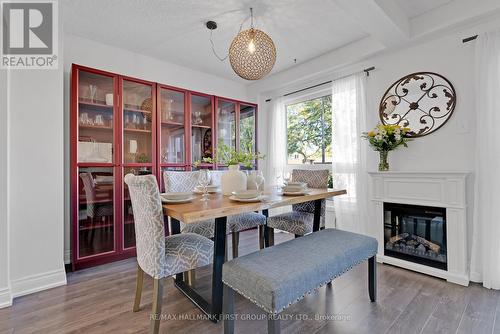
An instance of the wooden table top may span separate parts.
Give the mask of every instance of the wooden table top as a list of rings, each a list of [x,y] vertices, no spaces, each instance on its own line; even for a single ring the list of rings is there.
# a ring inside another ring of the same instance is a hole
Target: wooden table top
[[[276,190],[265,191],[263,201],[250,203],[239,202],[230,200],[228,196],[224,196],[221,194],[210,194],[208,203],[200,201],[202,195],[196,195],[196,198],[191,202],[183,204],[163,204],[164,214],[168,216],[179,220],[186,224],[204,220],[211,219],[248,212],[257,211],[322,199],[342,195],[348,192],[344,189],[310,189],[309,195],[293,196],[287,196],[279,195]]]

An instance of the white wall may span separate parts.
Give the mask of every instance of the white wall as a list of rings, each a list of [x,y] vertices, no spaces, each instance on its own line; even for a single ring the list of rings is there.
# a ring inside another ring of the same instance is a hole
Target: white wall
[[[8,75],[6,70],[0,70],[0,307],[10,305],[12,301],[11,296],[9,280],[9,258],[8,203],[8,129],[8,121],[7,112],[8,104],[7,99]]]
[[[65,152],[65,263],[69,263],[71,258],[70,248],[70,227],[69,166],[69,125],[70,107],[69,103],[70,95],[70,80],[71,64],[73,63],[108,71],[137,78],[215,95],[251,102],[253,101],[247,99],[247,89],[245,85],[237,82],[194,70],[122,49],[100,43],[65,33],[64,38],[64,95],[65,101],[64,105]]]
[[[378,113],[378,107],[381,98],[387,88],[395,81],[405,75],[419,71],[427,71],[436,72],[447,78],[453,84],[457,94],[457,106],[451,119],[443,127],[433,134],[412,141],[407,149],[403,148],[389,153],[389,161],[392,170],[451,170],[472,171],[474,167],[474,127],[476,114],[474,108],[474,89],[473,82],[474,74],[473,67],[474,42],[463,45],[459,34],[454,35],[427,43],[395,52],[381,54],[349,67],[353,69],[360,69],[375,66],[376,70],[371,73],[367,80],[367,130],[379,122]],[[370,151],[368,155],[368,168],[376,171],[378,163],[378,156],[376,152]],[[260,102],[264,105],[265,98],[288,90],[277,83],[279,90],[260,93]],[[316,79],[316,82],[321,82],[349,71],[340,69],[334,74]],[[261,114],[261,131],[267,132],[264,120],[266,116]],[[283,82],[294,80],[281,73]],[[304,86],[308,85],[311,81],[305,81]],[[256,88],[252,88],[254,95]],[[260,110],[266,110],[265,106]]]

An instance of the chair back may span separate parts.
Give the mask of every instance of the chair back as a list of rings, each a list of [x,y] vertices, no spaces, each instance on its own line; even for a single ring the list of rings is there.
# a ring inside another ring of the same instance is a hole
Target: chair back
[[[140,176],[136,176],[132,174],[127,174],[124,179],[128,187],[131,200],[134,219],[136,242],[137,261],[142,270],[152,277],[157,278],[164,277],[166,265],[165,246],[165,234],[162,205],[158,187],[155,176],[151,175]]]
[[[329,170],[308,170],[294,169],[292,172],[292,180],[295,182],[305,182],[309,188],[327,188],[328,186]],[[314,201],[299,203],[292,206],[294,211],[300,211],[305,212],[314,213]],[[326,201],[322,199],[321,212],[321,216],[324,217],[326,209]]]
[[[163,177],[165,189],[165,192],[188,192],[192,191],[198,184],[198,178],[199,174],[198,171],[163,171]]]
[[[89,217],[93,218],[95,215],[95,199],[96,201],[95,186],[94,181],[91,173],[87,172],[84,172],[79,174],[82,181],[85,193],[86,199],[87,217]]]

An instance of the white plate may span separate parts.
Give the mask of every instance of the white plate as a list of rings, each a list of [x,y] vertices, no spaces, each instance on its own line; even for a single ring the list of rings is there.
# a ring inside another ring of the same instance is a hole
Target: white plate
[[[228,198],[233,201],[249,203],[256,202],[260,202],[262,200],[262,196],[260,196],[253,198],[247,199],[237,198],[237,197],[233,195]]]
[[[170,200],[163,197],[161,197],[161,199],[163,203],[174,204],[179,204],[191,202],[196,197],[190,197],[186,199],[178,200]]]

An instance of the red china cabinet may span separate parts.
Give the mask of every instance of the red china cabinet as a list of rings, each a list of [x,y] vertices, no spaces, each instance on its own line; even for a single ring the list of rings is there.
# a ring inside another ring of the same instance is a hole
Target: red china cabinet
[[[139,175],[155,174],[163,189],[161,174],[162,170],[191,170],[193,162],[212,155],[218,141],[233,147],[239,148],[251,146],[257,151],[257,105],[133,78],[73,64],[71,82],[71,198],[72,220],[72,262],[74,270],[135,256],[135,238],[133,213],[127,188],[123,181],[124,174],[131,173]],[[210,164],[202,164],[199,168],[217,168]]]

